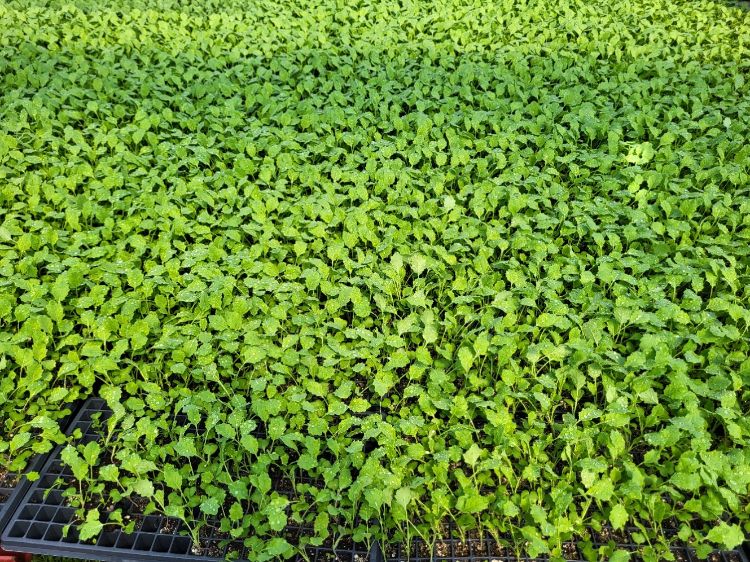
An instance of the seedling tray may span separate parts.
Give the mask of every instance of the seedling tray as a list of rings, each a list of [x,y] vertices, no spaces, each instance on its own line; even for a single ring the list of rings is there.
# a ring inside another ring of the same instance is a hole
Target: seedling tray
[[[248,560],[247,551],[241,541],[229,542],[216,531],[218,524],[208,526],[198,546],[186,533],[184,525],[180,521],[159,515],[143,515],[135,504],[131,512],[124,514],[138,520],[135,531],[129,534],[120,529],[103,531],[94,543],[80,541],[77,530],[73,525],[64,537],[64,528],[75,521],[75,508],[68,506],[57,483],[72,478],[72,473],[62,462],[60,456],[63,447],[57,447],[40,469],[40,478],[28,487],[0,540],[5,548],[23,552],[117,562],[154,560],[209,562],[224,560],[230,552],[241,560]],[[343,540],[334,548],[330,546],[308,547],[306,552],[310,562],[368,562],[370,551],[366,545]],[[93,424],[94,415],[103,420],[112,415],[104,400],[94,398],[86,401],[71,424],[69,434],[79,428],[82,434],[81,442],[86,443],[100,438]],[[290,524],[285,530],[290,534],[301,534],[310,530]]]
[[[526,562],[548,560],[547,556],[532,558],[501,545],[487,535],[481,538],[477,535],[469,533],[462,537],[451,527],[446,529],[445,536],[431,545],[420,539],[413,539],[408,547],[402,544],[388,544],[383,549],[382,556],[385,562]],[[592,533],[591,545],[595,550],[602,546],[615,544],[615,548],[635,552],[640,548],[632,541],[631,534],[636,529],[628,529],[613,535],[611,539],[605,538],[606,533]],[[717,551],[710,554],[706,562],[750,562],[750,558],[744,550],[738,549],[730,551]],[[570,542],[565,545],[564,556],[567,562],[587,562],[582,552],[583,543]],[[676,546],[670,549],[677,562],[698,562],[702,560],[697,557],[694,550],[686,546]],[[629,560],[636,562],[642,560],[634,554]]]
[[[17,487],[11,510],[6,506],[8,524],[0,539],[5,549],[24,552],[117,562],[138,561],[177,561],[214,562],[225,559],[230,553],[242,560],[248,560],[248,552],[240,540],[229,542],[215,530],[219,524],[208,526],[198,546],[186,533],[184,525],[180,521],[158,515],[141,515],[138,505],[125,515],[138,520],[135,531],[129,534],[119,529],[102,531],[95,543],[80,542],[77,530],[72,526],[64,537],[64,526],[74,523],[76,509],[66,504],[57,482],[72,479],[72,473],[60,460],[61,447],[57,447],[49,457],[37,459],[40,478],[32,483],[25,482],[22,495]],[[370,550],[367,545],[341,541],[337,546],[308,547],[306,552],[310,562],[512,562],[546,560],[544,556],[536,558],[520,555],[496,543],[491,537],[468,534],[462,538],[453,527],[447,527],[443,538],[431,545],[415,538],[409,546],[393,543],[380,548],[376,542]],[[112,415],[104,400],[93,398],[85,402],[69,426],[67,433],[80,429],[82,443],[100,439],[93,421],[96,416],[101,422]],[[616,544],[616,548],[635,551],[639,548],[631,538],[632,529],[611,534],[606,531],[592,534],[591,545],[596,550],[599,546]],[[711,562],[750,562],[745,550],[737,550],[712,553],[707,560]],[[568,543],[564,557],[570,562],[586,562],[581,543]],[[699,562],[695,552],[687,546],[671,548],[677,562]],[[290,524],[285,530],[290,534],[303,534],[311,530]],[[279,479],[274,484],[280,493],[289,493]],[[637,562],[639,557],[635,556],[630,560]]]
[[[24,474],[9,472],[4,474],[0,480],[0,534],[4,530],[23,497],[24,493],[28,488],[30,484]],[[41,454],[34,457],[29,463],[26,472],[39,472],[42,468],[49,454]],[[72,416],[76,413],[78,406],[74,405],[70,407],[72,413],[62,418],[59,424],[65,431]]]

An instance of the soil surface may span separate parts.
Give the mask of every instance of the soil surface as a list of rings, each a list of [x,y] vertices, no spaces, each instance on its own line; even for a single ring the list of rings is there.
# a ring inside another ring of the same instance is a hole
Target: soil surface
[[[14,488],[17,484],[19,480],[19,475],[5,471],[0,471],[0,488]]]

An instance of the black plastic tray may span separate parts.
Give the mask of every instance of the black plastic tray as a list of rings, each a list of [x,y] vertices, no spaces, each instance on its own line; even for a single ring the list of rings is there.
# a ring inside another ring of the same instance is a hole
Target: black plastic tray
[[[23,474],[13,473],[7,473],[4,479],[6,483],[0,484],[0,534],[8,523],[22,498],[24,493],[28,488],[30,484],[24,474],[30,472],[40,472],[50,453],[37,455],[32,458]],[[63,431],[67,431],[68,425],[71,419],[78,410],[79,403],[77,402],[70,406],[71,414],[65,416],[60,420],[59,424]],[[15,482],[12,486],[6,482],[12,478]]]
[[[68,480],[73,474],[59,459],[63,447],[57,447],[40,470],[41,477],[29,486],[1,537],[0,541],[6,549],[23,552],[117,562],[149,560],[211,562],[225,559],[229,552],[237,552],[239,560],[247,560],[247,550],[240,540],[223,545],[228,540],[209,531],[198,546],[183,532],[184,526],[179,521],[158,515],[141,516],[138,509],[134,509],[133,517],[139,521],[134,532],[129,534],[119,529],[101,532],[95,544],[80,541],[75,526],[71,526],[67,536],[63,536],[63,528],[74,521],[76,510],[65,504],[62,492],[55,484],[59,479]],[[310,562],[368,562],[370,555],[367,545],[350,543],[344,546],[330,547],[307,547],[306,552]],[[71,424],[69,434],[78,428],[83,433],[80,442],[86,443],[100,438],[93,426],[93,416],[98,415],[101,421],[112,415],[103,399],[93,398],[86,401]],[[308,530],[290,524],[286,530],[294,534]]]

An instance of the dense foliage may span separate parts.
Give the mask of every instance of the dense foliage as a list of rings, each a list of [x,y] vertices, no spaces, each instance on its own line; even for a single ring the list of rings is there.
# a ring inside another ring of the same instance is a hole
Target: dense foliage
[[[750,530],[750,15],[706,0],[404,1],[80,0],[73,3],[10,0],[0,4],[0,455],[9,469],[21,470],[31,454],[64,442],[57,423],[76,399],[100,393],[114,410],[103,442],[64,450],[77,478],[69,500],[81,508],[84,536],[93,536],[120,512],[107,510],[113,497],[146,497],[149,509],[185,518],[198,536],[206,518],[217,516],[230,536],[246,538],[260,560],[293,552],[282,531],[289,521],[314,522],[316,544],[339,532],[361,537],[434,537],[447,521],[499,537],[531,552],[560,556],[563,543],[604,525],[640,527],[647,561],[657,559],[666,541],[662,527],[676,524],[680,540],[734,548]],[[297,488],[291,497],[273,491],[286,478]]]

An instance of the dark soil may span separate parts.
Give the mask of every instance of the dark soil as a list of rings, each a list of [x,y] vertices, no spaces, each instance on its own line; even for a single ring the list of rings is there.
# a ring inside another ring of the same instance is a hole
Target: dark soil
[[[576,543],[572,542],[567,542],[562,545],[562,549],[564,557],[568,559],[579,559],[578,549]]]
[[[435,546],[435,553],[436,557],[441,558],[445,558],[450,557],[450,543],[447,541],[436,541]]]
[[[6,471],[0,471],[0,488],[11,489],[17,485],[20,478],[19,474],[10,473]]]
[[[148,498],[144,498],[137,496],[131,496],[130,500],[134,508],[130,511],[134,514],[142,514],[149,502]]]
[[[504,557],[508,555],[508,549],[500,544],[494,541],[488,541],[488,552],[491,557]]]
[[[197,556],[222,557],[223,553],[222,549],[215,543],[211,543],[209,546],[204,543],[199,542],[194,544],[191,549],[191,553]]]
[[[354,546],[354,543],[351,537],[348,536],[341,538],[337,546],[338,549],[345,551],[349,550],[353,550]]]
[[[454,555],[457,557],[469,557],[471,549],[468,542],[459,541],[454,543],[453,548],[454,546]]]
[[[178,527],[178,522],[173,519],[165,519],[163,523],[159,532],[163,534],[174,534]]]
[[[612,541],[619,544],[624,544],[629,542],[629,538],[625,531],[617,531],[608,527],[604,527],[600,532],[594,532],[593,534],[594,542],[605,543]]]

